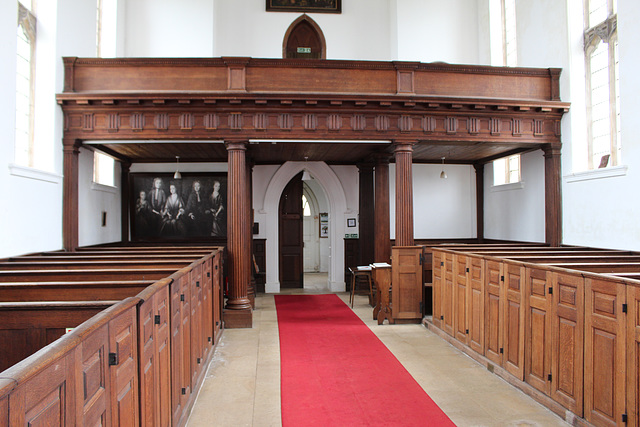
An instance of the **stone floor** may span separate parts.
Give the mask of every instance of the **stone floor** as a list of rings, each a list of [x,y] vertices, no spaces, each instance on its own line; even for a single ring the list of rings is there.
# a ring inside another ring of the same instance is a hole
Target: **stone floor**
[[[431,397],[458,426],[569,426],[563,420],[468,357],[420,325],[378,325],[372,318],[367,296],[357,295],[353,310],[392,352]],[[281,426],[279,345],[277,319],[273,295],[261,294],[257,296],[252,329],[230,329],[225,331],[217,348],[187,425],[191,427],[210,426]],[[326,274],[305,275],[305,288],[286,293],[328,293]],[[348,304],[349,295],[341,292],[340,297]]]

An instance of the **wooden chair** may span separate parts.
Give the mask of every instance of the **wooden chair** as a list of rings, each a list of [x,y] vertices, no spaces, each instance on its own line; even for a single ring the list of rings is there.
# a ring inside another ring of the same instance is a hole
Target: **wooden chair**
[[[371,305],[373,301],[373,289],[371,273],[371,266],[359,266],[354,268],[349,267],[349,271],[351,274],[351,281],[350,302],[352,309],[354,304],[355,294],[355,289],[358,282],[357,278],[360,277],[366,279],[368,283],[369,287],[369,301]]]

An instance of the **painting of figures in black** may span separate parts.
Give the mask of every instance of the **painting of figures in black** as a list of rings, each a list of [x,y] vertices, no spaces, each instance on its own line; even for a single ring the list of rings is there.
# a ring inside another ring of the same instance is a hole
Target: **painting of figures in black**
[[[165,240],[192,238],[226,238],[226,174],[182,174],[182,179],[174,179],[172,174],[132,174],[132,195],[131,210],[132,240]]]

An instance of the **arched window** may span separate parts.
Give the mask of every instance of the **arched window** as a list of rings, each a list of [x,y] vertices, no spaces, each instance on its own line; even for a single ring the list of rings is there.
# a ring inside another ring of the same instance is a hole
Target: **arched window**
[[[291,24],[285,35],[283,43],[283,58],[325,59],[326,59],[326,45],[324,36],[319,26],[311,18],[306,15],[302,15]]]

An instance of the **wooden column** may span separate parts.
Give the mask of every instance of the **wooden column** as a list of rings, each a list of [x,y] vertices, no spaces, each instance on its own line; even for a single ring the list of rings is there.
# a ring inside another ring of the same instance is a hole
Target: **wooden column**
[[[562,243],[562,208],[561,185],[561,144],[543,146],[545,161],[545,225],[546,243],[552,246],[560,246]]]
[[[227,231],[228,271],[229,281],[228,298],[225,306],[224,315],[225,328],[237,328],[252,327],[252,317],[251,306],[248,296],[248,291],[250,264],[250,260],[247,254],[247,248],[250,243],[248,223],[250,219],[247,193],[248,189],[246,159],[246,141],[226,143],[228,154],[228,185],[227,200],[228,212]]]
[[[396,182],[396,216],[395,221],[396,225],[395,246],[414,246],[413,204],[412,159],[412,152],[413,142],[400,141],[396,141],[395,146]]]
[[[480,163],[473,164],[476,174],[476,199],[477,233],[477,239],[479,243],[484,242],[484,164]]]
[[[79,149],[81,145],[81,141],[73,139],[63,139],[63,170],[64,176],[63,183],[63,245],[65,250],[74,252],[78,246],[79,238],[79,228],[78,219],[79,215],[78,200]]]
[[[246,194],[247,200],[247,206],[249,210],[249,219],[246,224],[247,228],[248,243],[245,249],[247,258],[249,259],[248,268],[249,269],[248,274],[249,279],[248,286],[248,290],[247,294],[253,309],[255,309],[255,279],[253,273],[253,223],[254,219],[253,212],[252,196],[253,192],[252,175],[253,166],[252,162],[247,162],[246,172],[247,188]]]
[[[389,263],[391,255],[390,232],[389,178],[389,158],[386,154],[377,156],[375,170],[375,190],[374,213],[374,226],[375,230],[374,237],[374,262],[379,263],[385,262]]]
[[[130,191],[130,171],[131,163],[127,162],[121,162],[121,233],[121,242],[130,242],[129,225],[129,213]]]
[[[358,164],[359,174],[359,265],[368,265],[374,262],[374,237],[375,233],[374,212],[374,185],[373,164]]]

